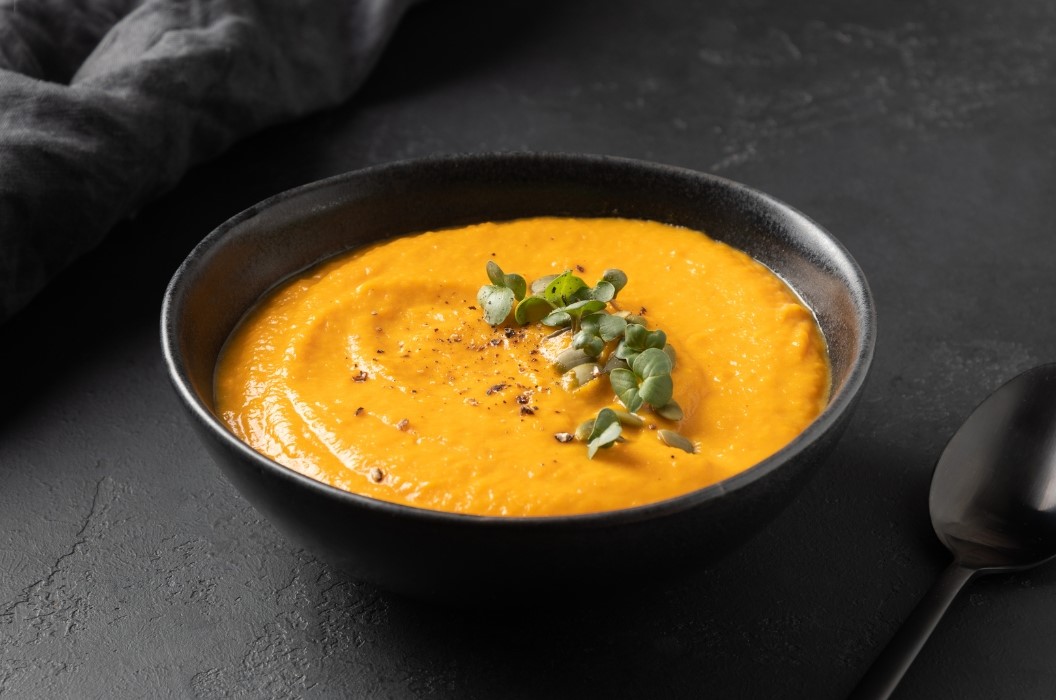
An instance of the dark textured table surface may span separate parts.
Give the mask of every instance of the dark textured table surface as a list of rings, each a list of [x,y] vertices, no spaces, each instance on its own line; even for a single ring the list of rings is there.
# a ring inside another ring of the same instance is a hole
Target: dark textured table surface
[[[1056,9],[1048,2],[767,0],[542,2],[431,2],[411,12],[365,89],[342,108],[258,135],[188,176],[179,188],[120,226],[102,247],[71,269],[0,332],[0,695],[13,697],[286,696],[445,697],[844,697],[948,561],[930,528],[926,503],[931,470],[945,442],[974,405],[1005,380],[1029,366],[1056,359],[1053,193],[1056,182]],[[862,265],[876,296],[880,323],[876,359],[862,402],[841,444],[797,500],[746,546],[704,571],[656,590],[559,611],[476,614],[425,607],[350,581],[284,540],[224,481],[192,433],[166,378],[159,350],[157,320],[162,290],[181,259],[213,227],[252,203],[295,185],[371,164],[438,153],[522,149],[614,154],[715,172],[766,191],[806,212],[838,237]],[[1056,696],[1056,565],[1029,573],[979,579],[956,601],[897,693],[900,698],[1046,698]]]

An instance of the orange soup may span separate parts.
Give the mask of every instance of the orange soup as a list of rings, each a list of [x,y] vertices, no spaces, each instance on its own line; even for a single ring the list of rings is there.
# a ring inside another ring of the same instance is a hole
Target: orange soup
[[[549,516],[621,509],[663,500],[713,484],[746,469],[782,448],[816,418],[828,401],[830,377],[825,342],[811,312],[774,273],[745,254],[695,231],[642,220],[538,218],[422,233],[373,245],[326,261],[268,294],[246,317],[229,340],[216,369],[216,410],[232,431],[259,452],[299,472],[336,487],[381,500],[441,511],[496,516]],[[611,268],[622,270],[628,282],[602,312],[664,333],[673,366],[668,366],[675,411],[658,411],[645,402],[630,418],[616,391],[615,366],[645,393],[645,380],[614,356],[621,339],[608,342],[587,373],[564,373],[554,365],[586,318],[573,320],[571,332],[536,322],[520,325],[513,314],[494,327],[485,318],[477,290],[490,283],[484,267],[489,260],[530,280],[566,272],[592,286]],[[583,425],[608,408],[623,411],[619,436],[589,455]]]

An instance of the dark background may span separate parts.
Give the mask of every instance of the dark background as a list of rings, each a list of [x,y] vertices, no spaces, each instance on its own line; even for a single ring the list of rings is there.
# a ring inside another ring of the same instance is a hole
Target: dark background
[[[112,697],[162,696],[573,697],[845,697],[948,560],[928,524],[927,495],[931,469],[947,439],[979,400],[1020,370],[1055,358],[1052,189],[1056,181],[1056,7],[1047,2],[774,0],[611,0],[604,2],[449,0],[413,9],[365,88],[344,107],[257,135],[187,177],[180,187],[120,227],[0,332],[0,695]],[[494,150],[573,151],[629,156],[717,173],[771,193],[813,217],[841,240],[863,267],[877,299],[880,335],[870,381],[846,436],[796,502],[743,548],[699,574],[652,590],[569,609],[479,614],[424,607],[352,582],[281,538],[221,477],[192,433],[168,383],[158,347],[158,310],[166,280],[197,241],[223,220],[262,198],[301,183],[376,163],[442,153]],[[900,688],[900,698],[1047,698],[1056,695],[1056,567],[977,580],[957,600]]]

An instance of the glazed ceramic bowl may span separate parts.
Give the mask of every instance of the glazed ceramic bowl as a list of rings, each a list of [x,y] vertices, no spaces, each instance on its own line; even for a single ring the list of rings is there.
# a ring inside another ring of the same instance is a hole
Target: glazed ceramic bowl
[[[655,164],[596,156],[529,154],[497,154],[447,157],[385,165],[345,174],[282,193],[239,214],[205,237],[176,272],[164,297],[161,324],[163,348],[171,379],[198,433],[229,480],[280,530],[352,576],[415,597],[451,602],[515,602],[665,579],[670,573],[707,563],[743,541],[787,504],[837,440],[861,391],[873,354],[875,323],[873,302],[861,270],[836,240],[808,218],[768,195],[719,177]],[[772,457],[720,483],[661,502],[617,511],[558,517],[508,518],[450,514],[379,501],[326,486],[258,454],[233,435],[213,412],[213,372],[224,341],[248,309],[275,284],[329,256],[383,239],[424,230],[540,215],[611,216],[648,219],[697,229],[746,252],[778,273],[812,307],[829,345],[833,391],[827,408],[803,433]]]

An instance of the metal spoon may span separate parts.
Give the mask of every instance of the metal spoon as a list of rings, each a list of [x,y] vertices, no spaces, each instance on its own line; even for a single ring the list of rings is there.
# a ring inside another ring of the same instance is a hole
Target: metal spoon
[[[928,505],[934,530],[955,558],[884,650],[854,692],[853,698],[888,698],[961,588],[977,574],[1017,571],[1038,565],[1056,557],[1056,363],[1033,368],[1006,383],[979,405],[949,442],[935,467]]]

